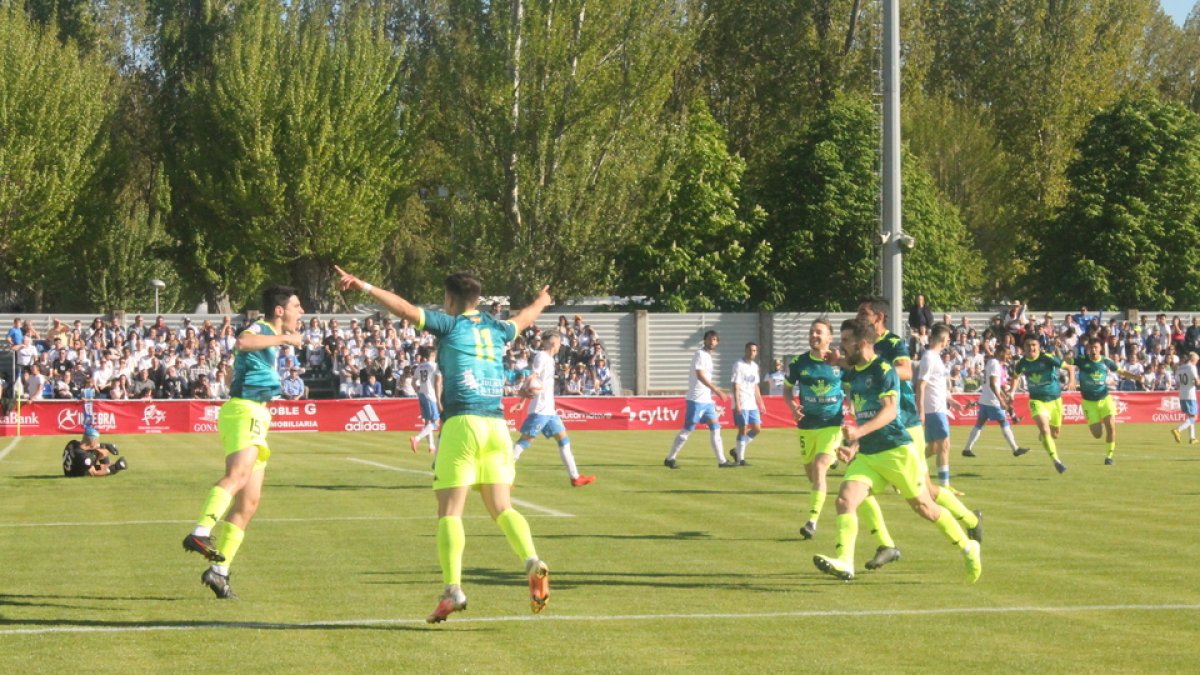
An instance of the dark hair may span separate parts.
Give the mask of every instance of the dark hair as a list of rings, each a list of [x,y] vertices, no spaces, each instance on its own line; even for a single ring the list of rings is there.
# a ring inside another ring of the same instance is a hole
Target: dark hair
[[[707,330],[703,336],[703,340],[707,341],[710,337],[715,336],[719,337],[717,330]]]
[[[890,315],[890,306],[887,300],[880,296],[870,296],[860,299],[859,306],[867,305],[872,313],[882,315],[886,317]]]
[[[944,336],[951,334],[951,328],[944,323],[937,323],[932,328],[930,332],[929,341],[931,343],[935,343],[940,340]]]
[[[274,317],[274,308],[286,306],[291,297],[298,295],[296,289],[286,286],[272,286],[267,288],[262,292],[261,301],[261,309],[265,318],[270,319]]]
[[[1098,337],[1092,337],[1088,339],[1087,344],[1089,346],[1093,345],[1091,344],[1102,345],[1104,342]]]
[[[820,317],[812,321],[812,325],[820,324],[825,325],[828,330],[832,333],[832,327],[828,319]]]
[[[418,348],[417,353],[421,358],[428,360],[433,351],[431,347],[427,345]]]
[[[745,348],[753,347],[758,348],[758,344],[755,342],[751,341],[746,343]]]
[[[1038,336],[1034,335],[1026,335],[1022,343],[1023,346],[1031,342],[1038,342],[1040,346],[1040,340]]]
[[[464,272],[450,274],[444,281],[444,287],[447,293],[452,297],[468,306],[474,305],[479,299],[482,292],[482,285],[480,280],[472,274]]]
[[[872,343],[876,340],[877,336],[875,328],[871,323],[864,319],[856,318],[844,321],[841,328],[842,332],[849,332],[852,340],[854,343],[865,341]]]

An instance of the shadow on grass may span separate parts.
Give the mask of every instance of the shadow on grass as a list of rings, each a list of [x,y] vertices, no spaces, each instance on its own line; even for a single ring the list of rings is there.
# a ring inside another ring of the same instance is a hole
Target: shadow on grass
[[[306,490],[341,491],[384,490],[421,490],[427,492],[429,491],[429,485],[355,485],[351,484],[343,485],[316,485],[294,484],[276,484],[271,486],[272,489],[283,488],[290,488]]]

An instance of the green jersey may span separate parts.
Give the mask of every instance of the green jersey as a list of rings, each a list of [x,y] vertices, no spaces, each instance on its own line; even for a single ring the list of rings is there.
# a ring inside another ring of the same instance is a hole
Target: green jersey
[[[443,376],[442,407],[445,419],[458,415],[474,415],[490,417],[503,417],[502,397],[505,378],[503,359],[506,344],[515,338],[516,325],[508,321],[499,321],[489,314],[472,311],[454,317],[436,310],[422,310],[416,329],[427,330],[438,338],[437,361]]]
[[[799,387],[798,396],[804,416],[796,425],[801,429],[815,429],[831,427],[839,427],[844,423],[843,412],[844,395],[841,369],[828,363],[810,351],[795,357],[791,360],[785,381],[787,387]]]
[[[1035,360],[1024,358],[1019,359],[1014,368],[1014,375],[1025,375],[1030,399],[1047,402],[1052,401],[1061,397],[1061,385],[1057,374],[1062,365],[1062,359],[1043,353]]]
[[[902,338],[889,331],[878,338],[875,344],[876,355],[894,368],[901,361],[912,361],[906,343]],[[919,415],[918,415],[914,392],[911,382],[900,380],[899,395],[899,411],[898,418],[905,429],[923,425]]]
[[[230,397],[263,402],[267,402],[282,393],[281,381],[276,366],[278,347],[271,347],[266,349],[251,351],[236,351],[234,359],[234,370],[230,387]],[[270,324],[260,320],[243,329],[261,335],[273,335],[277,334]]]
[[[1102,357],[1096,361],[1087,356],[1077,359],[1072,363],[1079,371],[1079,387],[1083,400],[1094,401],[1102,400],[1109,395],[1107,382],[1108,374],[1119,370],[1118,365],[1110,359]]]
[[[879,356],[864,366],[856,366],[845,375],[850,383],[850,392],[857,422],[861,426],[878,415],[883,406],[883,399],[890,396],[898,398],[901,383],[895,369]],[[882,428],[859,439],[859,452],[863,454],[875,454],[909,444],[913,440],[904,427],[898,411],[897,417]]]

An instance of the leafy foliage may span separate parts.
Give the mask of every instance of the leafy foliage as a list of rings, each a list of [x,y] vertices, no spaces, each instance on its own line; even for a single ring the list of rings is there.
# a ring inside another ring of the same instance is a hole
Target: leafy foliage
[[[1094,117],[1078,147],[1079,157],[1069,168],[1070,191],[1065,205],[1047,225],[1037,256],[1042,301],[1115,308],[1149,307],[1162,308],[1190,308],[1200,305],[1200,282],[1195,275],[1200,255],[1192,244],[1200,233],[1200,117],[1184,108],[1145,98],[1124,100]]]
[[[641,242],[622,256],[625,294],[645,296],[653,307],[677,312],[746,309],[751,294],[748,278],[765,275],[771,247],[760,235],[764,212],[754,208],[746,221],[738,215],[740,183],[746,163],[728,152],[721,129],[701,101],[695,101],[689,111],[682,147],[675,153],[673,174],[649,215],[650,226]]]
[[[22,10],[8,3],[0,4],[0,111],[0,278],[39,310],[45,288],[77,223],[72,218],[73,208],[94,169],[104,144],[100,132],[111,105],[108,95],[110,72],[97,58],[82,55],[72,44],[62,45],[48,28],[31,23]]]

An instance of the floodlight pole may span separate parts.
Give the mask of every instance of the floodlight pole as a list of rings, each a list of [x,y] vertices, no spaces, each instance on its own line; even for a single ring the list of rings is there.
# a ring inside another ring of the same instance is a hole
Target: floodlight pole
[[[881,76],[883,81],[881,187],[882,197],[882,233],[886,235],[882,250],[882,291],[891,308],[887,328],[897,335],[903,335],[902,251],[900,241],[902,226],[900,131],[900,77],[899,0],[881,0],[883,7],[883,60]]]

